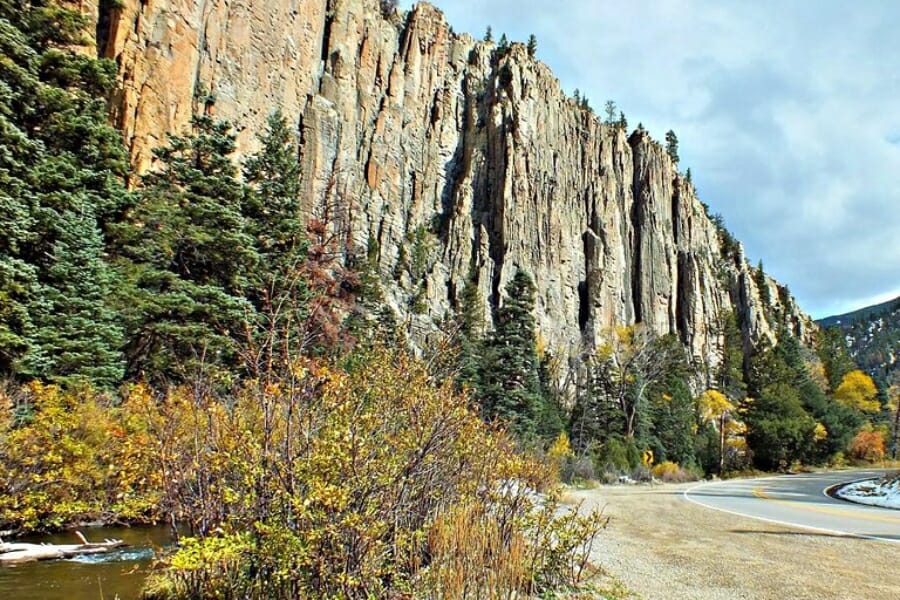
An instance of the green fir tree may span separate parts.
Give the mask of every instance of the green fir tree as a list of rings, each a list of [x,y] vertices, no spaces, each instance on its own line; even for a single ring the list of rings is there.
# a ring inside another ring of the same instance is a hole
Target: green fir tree
[[[237,364],[237,342],[245,337],[248,325],[256,322],[254,308],[246,298],[260,263],[250,225],[241,212],[246,193],[230,155],[234,152],[234,137],[230,125],[207,116],[194,117],[191,136],[172,136],[169,145],[155,151],[162,168],[145,176],[138,203],[130,213],[130,222],[120,230],[121,253],[130,260],[122,265],[125,278],[132,286],[121,300],[128,318],[128,357],[130,375],[161,376],[179,378],[212,368],[231,368]]]
[[[88,38],[88,19],[62,2],[48,1],[27,3],[0,1],[0,217],[3,223],[0,242],[0,368],[5,374],[110,385],[119,365],[117,334],[107,327],[114,315],[106,300],[104,237],[130,201],[123,185],[129,162],[120,134],[108,124],[106,99],[114,86],[116,63],[97,59],[74,49]],[[99,332],[95,338],[74,340],[76,330]],[[83,279],[87,273],[98,277],[96,295]],[[95,363],[89,366],[79,356],[96,351]],[[60,323],[71,322],[70,328],[51,334]],[[64,340],[65,348],[52,347],[55,339]],[[79,236],[83,236],[85,248],[77,249]]]
[[[21,360],[21,374],[65,384],[112,387],[120,382],[124,371],[122,353],[123,335],[118,316],[109,306],[109,299],[114,283],[112,272],[105,261],[102,236],[89,212],[80,215],[68,210],[60,216],[62,229],[53,247],[45,278],[34,301],[29,308],[36,325],[30,337],[30,352]]]
[[[533,315],[535,287],[531,278],[525,271],[518,270],[506,288],[506,294],[502,305],[497,312],[496,327],[489,338],[481,368],[480,378],[482,385],[481,402],[485,417],[489,419],[499,418],[508,423],[516,434],[524,438],[533,436],[538,430],[538,418],[542,408],[541,390],[536,351],[535,321]]]
[[[481,298],[477,283],[472,279],[468,279],[461,293],[456,317],[459,324],[459,361],[457,383],[462,387],[467,386],[474,390],[477,394],[481,388],[481,379],[480,375],[484,358],[485,329],[484,310],[484,304]]]

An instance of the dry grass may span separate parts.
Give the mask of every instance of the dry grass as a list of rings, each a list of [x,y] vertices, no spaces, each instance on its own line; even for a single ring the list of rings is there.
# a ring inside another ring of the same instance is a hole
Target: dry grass
[[[434,592],[434,599],[483,598],[487,600],[496,600],[515,597],[515,590],[527,589],[530,577],[527,568],[528,543],[519,531],[503,531],[496,520],[486,513],[483,506],[470,504],[459,507],[437,518],[429,531],[428,546],[434,566],[427,574],[428,586]]]

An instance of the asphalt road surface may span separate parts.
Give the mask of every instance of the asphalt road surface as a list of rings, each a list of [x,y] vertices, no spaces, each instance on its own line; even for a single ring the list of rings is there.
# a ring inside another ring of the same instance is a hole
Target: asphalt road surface
[[[753,479],[733,480],[700,484],[685,490],[683,494],[686,500],[711,509],[779,524],[817,531],[878,540],[900,544],[900,510],[863,506],[832,498],[825,493],[828,488],[841,483],[880,476],[884,471],[843,471],[839,472],[801,474]]]

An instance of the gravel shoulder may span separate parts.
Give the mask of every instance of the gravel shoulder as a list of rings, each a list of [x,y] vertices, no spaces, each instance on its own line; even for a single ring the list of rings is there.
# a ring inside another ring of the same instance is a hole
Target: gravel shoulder
[[[571,491],[569,500],[584,501],[584,508],[602,507],[611,520],[608,529],[602,533],[593,553],[593,561],[644,600],[788,600],[900,598],[900,552],[895,544],[810,532],[723,513],[684,501],[681,493],[693,483],[626,486],[601,486],[594,489]]]

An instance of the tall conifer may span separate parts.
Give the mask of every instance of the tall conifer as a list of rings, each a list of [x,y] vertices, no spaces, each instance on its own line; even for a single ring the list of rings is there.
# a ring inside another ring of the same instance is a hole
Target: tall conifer
[[[538,363],[536,352],[535,321],[533,315],[535,287],[531,278],[526,272],[519,269],[507,286],[504,301],[497,313],[497,325],[488,342],[481,372],[483,410],[488,418],[498,417],[509,423],[514,431],[521,436],[527,437],[536,433],[541,400]]]
[[[124,266],[125,275],[133,287],[122,308],[127,312],[129,329],[128,361],[130,374],[160,375],[182,377],[185,369],[190,372],[209,367],[232,367],[237,361],[237,341],[245,337],[247,326],[255,321],[254,308],[246,298],[251,274],[258,266],[258,255],[242,210],[245,191],[231,157],[234,150],[234,135],[229,124],[206,116],[194,117],[192,136],[172,136],[168,146],[155,150],[162,168],[144,177],[138,204],[129,214],[129,224],[121,229],[122,252],[129,260]]]
[[[106,300],[108,273],[104,255],[104,233],[129,202],[122,182],[127,169],[127,155],[119,133],[107,124],[106,99],[114,83],[116,66],[112,61],[96,59],[71,49],[87,37],[87,19],[61,2],[49,0],[24,3],[0,0],[0,148],[0,215],[4,224],[0,239],[0,364],[2,372],[46,379],[114,384],[120,363],[118,333],[108,325],[116,318]],[[80,335],[79,331],[103,332],[96,336]],[[92,362],[83,358],[93,353]]]

